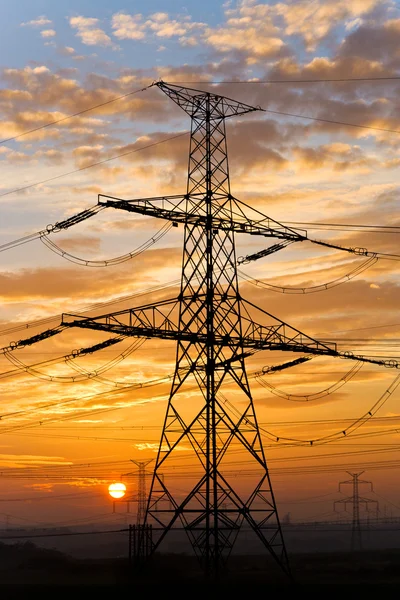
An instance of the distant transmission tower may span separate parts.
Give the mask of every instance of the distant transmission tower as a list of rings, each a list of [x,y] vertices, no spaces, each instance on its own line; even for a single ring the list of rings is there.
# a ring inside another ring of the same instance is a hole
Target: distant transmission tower
[[[347,503],[352,505],[352,524],[351,547],[351,552],[363,549],[362,548],[362,542],[360,516],[360,504],[364,504],[367,511],[369,504],[376,504],[376,511],[378,511],[378,501],[363,497],[360,497],[359,492],[359,484],[365,484],[370,485],[370,491],[373,491],[373,484],[369,481],[360,480],[359,477],[365,472],[353,473],[346,471],[353,478],[350,480],[339,482],[339,493],[341,490],[341,486],[344,485],[352,484],[353,488],[353,492],[352,496],[334,502],[335,510],[337,504],[344,505],[344,510],[346,510]]]
[[[143,524],[145,517],[147,502],[146,485],[145,481],[146,475],[145,467],[154,459],[150,459],[146,461],[137,461],[131,459],[133,463],[138,466],[138,491],[137,498],[138,502],[137,507],[137,525]]]
[[[191,117],[191,128],[187,188],[184,194],[128,201],[99,195],[99,205],[168,220],[184,227],[184,239],[180,293],[174,298],[96,317],[64,314],[60,328],[19,343],[18,348],[57,333],[66,327],[78,327],[109,332],[119,335],[172,340],[177,341],[176,364],[143,526],[154,526],[149,553],[154,553],[172,528],[179,528],[186,533],[207,574],[217,574],[230,554],[242,526],[246,526],[269,552],[286,574],[290,574],[288,560],[245,366],[245,358],[260,350],[276,350],[357,359],[352,355],[339,352],[334,344],[315,340],[244,299],[239,292],[235,235],[247,234],[281,240],[263,251],[263,256],[273,253],[289,244],[307,239],[306,234],[286,227],[240,201],[231,194],[224,120],[258,110],[253,107],[213,93],[157,82],[157,86]],[[196,464],[179,487],[185,484],[188,488],[176,495],[175,469],[182,449],[191,452]],[[245,487],[232,463],[230,451],[239,447],[247,459],[249,476]],[[235,386],[235,406],[227,401],[221,391],[230,384]],[[195,398],[192,391],[193,379],[200,391]],[[260,324],[254,314],[257,310],[267,325]],[[296,361],[281,366],[289,367]]]
[[[134,502],[137,504],[136,520],[136,524],[139,525],[143,523],[145,515],[147,502],[146,485],[146,472],[145,467],[153,461],[153,459],[149,459],[145,461],[139,461],[131,459],[131,462],[138,466],[138,471],[136,473],[129,472],[121,475],[121,479],[135,475],[137,475],[137,494],[128,496],[118,500],[114,500],[113,507],[113,512],[115,512],[115,505],[117,504],[126,503],[127,507],[127,512],[130,512],[130,504]]]

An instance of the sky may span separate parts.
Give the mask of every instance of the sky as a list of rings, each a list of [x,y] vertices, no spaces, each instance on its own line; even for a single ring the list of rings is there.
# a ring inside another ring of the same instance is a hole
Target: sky
[[[332,0],[261,2],[256,0],[187,2],[37,1],[1,2],[0,69],[0,247],[96,205],[99,193],[125,199],[185,193],[190,119],[153,84],[159,80],[211,91],[263,109],[227,122],[231,190],[236,197],[280,222],[306,228],[310,238],[386,254],[398,253],[399,80],[400,54],[400,5],[392,0]],[[76,329],[0,358],[2,416],[0,426],[0,522],[39,524],[75,523],[117,519],[107,494],[108,484],[124,477],[130,494],[138,491],[133,461],[155,459],[175,360],[174,343],[152,339],[140,346],[133,338],[80,359],[62,358],[106,339],[104,334]],[[346,471],[363,471],[387,506],[399,515],[400,499],[393,475],[398,452],[399,392],[390,387],[399,371],[369,364],[352,373],[353,361],[319,358],[264,378],[264,386],[253,376],[250,381],[259,422],[267,433],[263,438],[279,511],[296,519],[331,518],[339,481],[347,478]],[[2,347],[58,324],[62,313],[87,311],[108,312],[176,296],[182,256],[182,227],[174,228],[138,256],[106,266],[102,263],[134,252],[158,233],[165,223],[110,208],[69,229],[46,237],[58,247],[48,248],[37,238],[0,253],[0,330]],[[338,341],[342,350],[389,359],[398,356],[400,287],[398,261],[381,258],[367,265],[365,257],[303,242],[241,268],[241,296],[314,338]],[[249,374],[296,357],[262,351],[247,361]],[[374,419],[329,444],[310,445],[308,441],[339,432],[372,409]],[[239,257],[263,249],[266,242],[237,236],[237,252]],[[188,458],[171,476],[178,495],[194,464]],[[244,494],[246,490],[246,465],[233,461]],[[165,377],[159,385],[140,388],[140,384]],[[234,387],[227,388],[230,402],[238,401]],[[311,499],[330,493],[319,505]],[[186,399],[196,402],[195,390]],[[283,438],[298,440],[284,445]],[[72,118],[66,117],[99,106]]]

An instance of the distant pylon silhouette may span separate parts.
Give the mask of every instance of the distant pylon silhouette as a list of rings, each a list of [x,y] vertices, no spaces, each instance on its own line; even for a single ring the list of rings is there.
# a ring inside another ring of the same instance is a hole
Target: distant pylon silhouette
[[[352,524],[351,547],[352,552],[359,550],[362,550],[362,542],[360,516],[360,504],[364,504],[368,511],[368,504],[375,503],[378,511],[378,501],[363,497],[360,497],[359,492],[359,484],[365,484],[370,485],[370,491],[373,491],[373,486],[372,482],[358,479],[364,471],[357,473],[346,472],[353,478],[350,480],[339,482],[339,492],[341,492],[341,486],[344,485],[352,484],[353,488],[353,492],[352,496],[334,502],[334,506],[336,510],[336,504],[343,504],[346,511],[346,504],[352,504]]]
[[[129,472],[121,475],[121,479],[135,475],[137,476],[137,493],[118,500],[114,501],[113,506],[113,512],[115,512],[115,503],[126,503],[128,514],[130,511],[130,503],[133,502],[137,503],[136,524],[139,525],[143,523],[145,515],[147,503],[147,497],[145,479],[147,474],[144,468],[154,459],[150,459],[146,461],[139,461],[131,459],[131,462],[138,466],[138,473]]]
[[[147,502],[146,485],[146,474],[145,467],[154,459],[150,459],[145,461],[130,460],[138,466],[138,488],[137,497],[138,501],[137,508],[137,517],[136,522],[138,526],[143,523],[146,511]]]

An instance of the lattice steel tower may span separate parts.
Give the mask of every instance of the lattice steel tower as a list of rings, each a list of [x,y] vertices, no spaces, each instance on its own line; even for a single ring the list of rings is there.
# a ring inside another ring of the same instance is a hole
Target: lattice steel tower
[[[367,511],[370,504],[376,504],[376,512],[378,512],[378,502],[365,497],[361,497],[359,494],[359,484],[366,484],[370,486],[370,491],[373,491],[373,486],[372,482],[358,479],[364,471],[357,473],[352,473],[348,471],[346,472],[353,478],[350,480],[339,482],[339,492],[341,492],[341,486],[351,484],[353,488],[353,492],[352,496],[334,502],[335,509],[337,504],[342,504],[346,508],[347,503],[352,505],[352,523],[351,546],[351,551],[362,550],[361,521],[360,523],[360,504],[364,504]]]
[[[260,349],[281,350],[339,356],[335,345],[318,341],[291,327],[242,298],[239,292],[235,246],[235,233],[277,238],[282,242],[271,247],[267,254],[290,243],[306,239],[306,234],[286,227],[249,207],[231,195],[225,128],[225,119],[258,110],[251,106],[211,93],[158,82],[158,86],[192,118],[187,189],[185,194],[129,201],[100,195],[100,205],[165,219],[185,225],[180,293],[177,298],[92,318],[63,314],[62,326],[87,328],[111,332],[126,336],[155,337],[177,341],[176,365],[146,511],[145,524],[153,524],[152,552],[157,549],[169,531],[179,524],[187,534],[207,573],[217,573],[229,555],[242,525],[247,525],[288,575],[288,560],[245,366],[245,358]],[[192,484],[183,497],[175,495],[170,466],[182,447],[191,449],[197,462],[191,478]],[[251,492],[244,490],[227,458],[233,447],[240,448],[252,464]],[[222,394],[222,386],[233,383],[237,388],[234,411]],[[268,320],[268,325],[257,324],[251,313],[257,310]],[[194,379],[200,392],[195,399],[189,383]]]
[[[146,485],[146,466],[153,460],[151,459],[144,461],[130,460],[138,466],[138,490],[137,497],[138,501],[137,510],[137,526],[143,523],[145,519],[147,502]]]

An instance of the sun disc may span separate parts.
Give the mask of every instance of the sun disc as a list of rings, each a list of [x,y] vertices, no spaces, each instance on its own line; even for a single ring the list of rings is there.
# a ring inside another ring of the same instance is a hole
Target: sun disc
[[[119,499],[123,497],[124,496],[126,492],[126,488],[125,484],[121,483],[113,483],[109,485],[108,490],[109,493],[111,497],[115,499]]]

